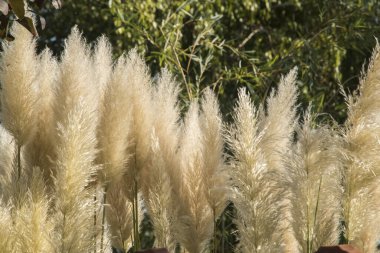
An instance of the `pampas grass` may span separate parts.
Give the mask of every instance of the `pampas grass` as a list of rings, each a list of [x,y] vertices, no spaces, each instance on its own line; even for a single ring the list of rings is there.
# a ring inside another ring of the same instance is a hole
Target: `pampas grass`
[[[379,157],[380,148],[378,140],[380,135],[379,99],[380,77],[380,59],[379,55],[380,51],[380,45],[377,43],[368,66],[366,73],[362,73],[359,90],[354,96],[347,97],[348,109],[348,117],[344,131],[344,145],[343,154],[345,155],[343,177],[344,196],[343,201],[344,231],[347,241],[354,244],[363,251],[371,253],[376,251],[376,246],[375,242],[379,239],[379,226],[374,225],[379,223],[379,217],[380,207],[378,203],[379,193],[379,166],[380,162]]]
[[[179,91],[178,86],[167,70],[163,69],[153,92],[155,116],[153,124],[154,128],[151,135],[151,150],[152,158],[147,177],[144,181],[143,192],[148,213],[152,221],[155,237],[155,247],[164,247],[168,248],[170,252],[174,252],[177,243],[173,227],[175,226],[178,215],[178,209],[176,205],[178,201],[180,184],[181,184],[178,164],[179,160],[176,155],[179,143],[179,120],[178,95]]]
[[[0,81],[2,84],[2,121],[5,128],[11,133],[15,140],[16,144],[16,154],[17,180],[19,180],[21,176],[23,166],[21,163],[21,154],[23,146],[32,138],[36,130],[36,113],[37,91],[36,83],[37,65],[37,61],[35,55],[35,42],[31,34],[20,25],[14,25],[14,32],[18,34],[18,38],[13,43],[9,44],[4,43],[4,50],[0,67]]]
[[[186,248],[187,252],[192,253],[203,252],[207,247],[208,242],[211,240],[213,232],[213,218],[212,211],[208,204],[205,194],[205,186],[203,183],[204,163],[202,139],[202,133],[199,120],[199,107],[197,101],[193,101],[190,105],[189,109],[185,117],[181,140],[179,154],[181,158],[180,167],[183,178],[180,194],[182,205],[179,213],[180,215],[178,225],[182,226],[175,231],[179,231],[179,242]]]
[[[55,220],[55,230],[57,233],[55,240],[55,252],[86,252],[91,250],[92,241],[94,230],[92,216],[92,202],[93,198],[88,189],[96,169],[93,163],[96,155],[96,144],[95,133],[92,124],[92,119],[85,113],[87,109],[83,103],[79,103],[77,107],[68,115],[66,120],[58,124],[57,157],[56,179],[54,180],[56,193],[54,201]]]
[[[339,151],[339,139],[332,130],[324,126],[317,128],[313,127],[313,120],[310,112],[306,112],[303,121],[303,125],[297,130],[297,142],[293,147],[293,151],[286,159],[287,170],[283,177],[289,179],[288,188],[290,192],[291,210],[292,218],[290,223],[295,234],[295,238],[297,242],[297,252],[314,253],[320,246],[329,245],[335,245],[339,243],[341,214],[340,211],[342,194],[342,190],[340,186],[341,178],[341,162]]]
[[[18,35],[13,43],[4,43],[4,51],[2,54],[2,59],[0,69],[0,80],[2,84],[2,123],[7,130],[12,134],[16,141],[16,145],[20,148],[30,140],[35,132],[36,128],[35,120],[36,116],[37,88],[36,84],[37,64],[38,63],[35,54],[35,42],[31,34],[25,28],[20,25],[14,25],[14,33]]]
[[[101,117],[100,119],[98,135],[100,152],[99,155],[99,161],[103,167],[99,172],[98,176],[100,183],[104,189],[104,193],[102,202],[103,208],[103,218],[101,222],[102,226],[104,226],[105,213],[107,209],[105,209],[107,192],[109,185],[115,183],[123,177],[126,170],[128,157],[127,150],[131,141],[129,137],[131,126],[131,111],[128,94],[128,80],[124,72],[125,60],[123,56],[119,60],[115,68],[110,81],[106,84],[100,112]]]
[[[97,100],[95,96],[96,88],[89,86],[92,82],[91,73],[90,56],[87,48],[78,31],[74,28],[66,43],[66,47],[60,67],[60,78],[57,89],[55,112],[57,124],[57,132],[56,147],[57,153],[54,183],[56,194],[54,201],[55,221],[55,230],[57,234],[55,240],[55,252],[82,252],[92,250],[93,236],[97,232],[94,226],[92,216],[93,198],[90,193],[91,182],[96,172],[97,168],[94,164],[97,152],[96,148],[97,144],[96,134],[97,120],[96,116]]]
[[[36,134],[27,145],[25,153],[26,154],[27,166],[31,168],[35,166],[39,167],[42,171],[49,191],[52,191],[53,185],[51,174],[51,169],[53,166],[52,162],[54,159],[55,154],[54,149],[55,127],[54,114],[55,86],[58,79],[58,63],[53,57],[51,52],[46,48],[37,59],[39,64],[38,75],[36,81],[38,89],[39,98],[36,104],[36,110],[37,112],[35,116]]]
[[[380,99],[379,44],[375,50],[366,74],[361,79],[359,92],[347,97],[350,117],[341,129],[315,124],[311,112],[306,112],[303,121],[299,124],[297,114],[296,68],[280,80],[278,88],[271,93],[264,105],[255,106],[244,89],[240,90],[231,126],[224,127],[217,99],[210,89],[204,90],[202,97],[192,99],[188,111],[181,117],[179,98],[180,90],[175,78],[165,69],[153,80],[143,59],[133,50],[119,58],[113,66],[111,47],[105,37],[101,37],[93,49],[87,45],[76,27],[65,43],[65,49],[60,61],[55,59],[48,49],[36,56],[34,40],[23,27],[15,25],[16,40],[11,43],[5,43],[0,64],[0,78],[3,88],[1,96],[3,122],[0,128],[0,251],[5,253],[14,252],[98,253],[111,252],[111,246],[128,251],[141,249],[139,222],[149,215],[152,224],[156,247],[168,247],[171,253],[180,250],[187,253],[218,252],[218,222],[228,202],[232,201],[236,210],[235,222],[239,242],[234,251],[243,253],[274,252],[314,252],[319,246],[337,244],[342,228],[347,241],[367,252],[375,252],[375,244],[380,233],[378,226],[380,207],[379,169]]]
[[[254,109],[251,101],[244,89],[239,91],[239,98],[234,115],[234,125],[229,128],[227,140],[234,156],[231,166],[231,175],[233,187],[233,193],[232,200],[237,210],[237,214],[236,223],[238,227],[239,235],[239,251],[244,253],[253,252],[278,252],[279,247],[273,239],[279,220],[278,206],[282,197],[278,195],[274,183],[276,174],[272,173],[269,169],[260,145],[264,134],[259,132],[257,111]]]

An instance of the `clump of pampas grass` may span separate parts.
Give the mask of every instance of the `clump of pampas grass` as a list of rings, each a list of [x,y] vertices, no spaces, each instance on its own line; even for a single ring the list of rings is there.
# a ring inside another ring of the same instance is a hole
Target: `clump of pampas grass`
[[[0,252],[49,253],[111,252],[111,246],[128,251],[141,249],[139,225],[146,213],[151,219],[156,247],[166,247],[172,252],[180,250],[187,253],[219,252],[217,224],[228,202],[232,201],[236,209],[235,221],[239,241],[235,250],[242,253],[277,252],[314,252],[319,246],[337,244],[341,229],[348,242],[369,253],[375,252],[375,243],[379,235],[379,173],[380,97],[379,44],[375,49],[366,74],[361,79],[359,92],[347,97],[349,116],[341,131],[314,123],[312,114],[308,111],[300,125],[296,114],[297,108],[296,68],[280,80],[279,86],[257,110],[244,89],[240,90],[232,125],[224,127],[217,99],[210,89],[203,90],[200,99],[191,98],[189,109],[181,118],[179,98],[180,90],[175,78],[165,68],[153,80],[143,59],[133,50],[113,63],[110,44],[103,35],[91,49],[75,27],[65,44],[65,49],[60,61],[54,58],[48,49],[36,55],[34,38],[21,25],[14,25],[15,40],[11,43],[5,42],[0,64],[2,123],[0,127]],[[225,153],[229,154],[228,165]]]

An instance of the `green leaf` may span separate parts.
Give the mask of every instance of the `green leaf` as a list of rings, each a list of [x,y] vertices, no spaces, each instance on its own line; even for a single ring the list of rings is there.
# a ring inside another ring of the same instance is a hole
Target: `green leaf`
[[[2,12],[4,16],[7,16],[9,11],[9,8],[8,3],[4,0],[0,0],[0,12]]]
[[[17,17],[21,19],[25,17],[25,15],[26,11],[25,11],[27,6],[25,1],[23,0],[9,0],[9,3],[12,8],[13,11]]]
[[[23,26],[35,36],[38,36],[38,34],[32,18],[25,16],[24,18],[16,20],[18,21],[16,22],[18,22]]]

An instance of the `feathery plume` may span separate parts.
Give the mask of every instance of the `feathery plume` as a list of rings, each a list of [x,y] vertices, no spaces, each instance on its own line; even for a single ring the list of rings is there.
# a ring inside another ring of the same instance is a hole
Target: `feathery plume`
[[[105,205],[106,197],[109,185],[115,183],[123,177],[126,170],[128,156],[127,151],[130,144],[129,136],[131,129],[131,106],[128,95],[128,78],[125,72],[125,58],[121,56],[115,68],[110,81],[105,87],[104,95],[100,111],[100,118],[98,135],[100,152],[99,155],[99,161],[102,167],[98,175],[100,182],[104,188],[103,205]],[[100,222],[104,226],[104,219]],[[107,210],[103,207],[103,212]],[[106,214],[102,213],[104,218]]]
[[[226,206],[227,202],[228,176],[225,164],[224,165],[223,148],[222,125],[222,121],[217,100],[215,96],[210,89],[207,89],[202,97],[201,104],[202,111],[200,117],[200,125],[202,133],[202,138],[204,165],[204,173],[203,178],[206,198],[213,212],[215,223],[217,218],[221,214]]]
[[[97,40],[93,55],[92,57],[94,72],[96,83],[98,85],[97,89],[100,93],[100,96],[102,96],[102,92],[104,91],[105,87],[109,81],[112,71],[112,48],[107,38],[103,35]]]
[[[269,169],[262,147],[262,142],[265,131],[260,131],[259,129],[257,112],[254,109],[251,101],[244,89],[239,91],[239,98],[234,115],[234,123],[229,129],[227,137],[227,141],[231,149],[233,156],[231,172],[232,183],[234,192],[232,198],[237,210],[237,216],[236,223],[238,227],[240,243],[238,247],[243,253],[274,252],[279,252],[279,246],[274,239],[274,234],[277,229],[282,197],[278,192],[278,187],[275,182],[277,175],[273,170]]]
[[[55,250],[58,252],[86,252],[92,250],[91,246],[93,242],[93,208],[89,185],[97,168],[93,164],[96,154],[96,137],[91,116],[87,114],[88,109],[86,104],[80,102],[67,116],[65,121],[59,123],[58,128],[56,170],[55,185],[56,189],[55,202],[55,224],[56,238],[54,238],[55,244]]]
[[[2,84],[2,122],[4,126],[13,136],[17,142],[17,146],[21,147],[30,140],[35,131],[36,123],[35,125],[36,113],[37,89],[35,80],[37,71],[38,62],[35,53],[35,42],[30,32],[20,25],[14,24],[14,34],[17,34],[16,39],[11,43],[4,43],[4,50],[2,54],[2,59],[0,69],[0,81]]]
[[[98,233],[93,223],[93,209],[94,203],[90,185],[93,181],[97,167],[93,164],[97,153],[97,145],[96,132],[98,121],[97,115],[98,105],[97,88],[94,84],[90,54],[89,50],[77,29],[73,28],[72,32],[65,44],[65,49],[60,66],[60,74],[56,90],[55,119],[57,123],[56,146],[56,165],[53,171],[56,195],[54,200],[55,214],[55,231],[57,231],[55,241],[55,250],[63,252],[70,249],[74,252],[88,251],[93,243],[94,235]]]
[[[294,130],[297,123],[296,111],[297,89],[296,85],[297,69],[295,66],[285,77],[282,76],[279,84],[277,90],[273,90],[266,102],[266,115],[263,107],[262,110],[261,117],[259,123],[259,127],[263,134],[262,140],[260,144],[267,163],[268,169],[273,171],[275,173],[286,173],[284,166],[284,158],[289,152],[294,134]],[[296,242],[293,231],[289,228],[288,222],[290,218],[289,207],[284,209],[284,213],[279,214],[285,216],[280,220],[278,238],[276,241],[283,241],[284,249],[287,252],[291,253],[295,252]],[[283,198],[282,205],[289,205],[289,200],[284,195]],[[282,178],[279,174],[278,179]]]
[[[151,82],[148,69],[143,60],[134,49],[129,52],[126,58],[126,63],[125,70],[128,81],[128,95],[131,106],[131,117],[132,125],[129,138],[131,142],[128,150],[128,154],[130,157],[130,161],[126,173],[127,183],[132,186],[131,191],[128,196],[131,200],[135,199],[138,192],[143,184],[142,178],[146,178],[147,168],[149,163],[150,137],[153,122],[152,107],[152,95]]]
[[[34,253],[48,253],[53,252],[53,245],[51,239],[53,235],[53,223],[49,214],[48,207],[49,209],[49,199],[47,199],[45,191],[43,175],[39,168],[33,168],[31,181],[26,200],[19,209],[15,210],[13,227],[15,236],[17,239],[16,245],[20,246],[17,252]]]
[[[202,139],[202,134],[199,119],[199,107],[197,101],[193,101],[185,118],[184,125],[182,132],[182,139],[179,152],[180,160],[180,166],[183,179],[182,188],[180,194],[180,198],[179,220],[178,224],[181,228],[178,227],[173,230],[177,232],[179,242],[184,246],[189,253],[196,253],[204,251],[212,237],[213,227],[213,217],[211,209],[204,194],[205,192],[203,181],[204,171],[204,163]]]
[[[27,163],[30,168],[36,166],[42,170],[49,191],[53,186],[51,174],[51,169],[53,166],[51,162],[54,158],[54,138],[55,133],[54,110],[53,108],[55,96],[54,92],[55,90],[55,84],[58,79],[58,62],[54,59],[50,50],[46,49],[42,53],[38,59],[39,63],[38,77],[37,77],[36,82],[38,86],[39,96],[38,102],[36,103],[38,115],[36,115],[35,122],[37,130],[35,136],[28,144],[25,151]]]
[[[92,122],[93,120],[92,129],[97,126],[97,120],[95,113],[98,107],[97,90],[94,84],[93,74],[91,64],[89,48],[85,43],[76,27],[75,26],[65,43],[65,49],[62,56],[62,60],[60,66],[60,73],[56,91],[55,118],[56,122],[64,122],[68,116],[77,106],[79,101],[85,104],[82,109],[85,110],[87,114],[92,114]]]
[[[294,133],[294,129],[297,121],[296,112],[297,88],[295,84],[297,75],[297,68],[295,67],[284,77],[282,76],[276,92],[273,90],[266,102],[267,104],[267,112],[263,119],[259,124],[260,130],[264,132],[261,143],[261,146],[268,162],[268,169],[273,170],[284,171],[283,156],[290,148]]]
[[[132,245],[133,218],[133,212],[132,203],[127,197],[126,193],[126,188],[130,187],[123,179],[114,183],[109,187],[108,192],[108,202],[106,215],[107,217],[107,221],[110,225],[112,246],[119,249],[123,249],[127,252]]]
[[[344,230],[347,241],[354,244],[364,252],[372,253],[376,251],[376,242],[380,233],[380,227],[375,225],[380,222],[378,214],[380,210],[378,202],[380,191],[378,184],[380,172],[380,160],[378,155],[380,151],[380,146],[378,140],[380,136],[380,116],[379,111],[380,105],[379,101],[380,93],[380,47],[377,41],[366,75],[363,71],[360,81],[359,91],[353,96],[347,97],[348,109],[348,116],[344,131],[344,146],[343,153],[345,157],[344,163],[343,178],[344,195],[343,202]]]
[[[297,132],[297,142],[293,148],[293,152],[287,157],[286,162],[287,169],[283,179],[288,180],[288,187],[290,191],[291,208],[292,218],[291,223],[298,245],[298,252],[313,253],[321,246],[337,245],[339,241],[341,215],[340,217],[341,206],[342,190],[340,186],[341,178],[341,166],[339,152],[339,140],[334,132],[325,126],[314,128],[311,114],[308,110],[305,115],[303,124]]]
[[[155,236],[155,247],[161,248],[163,247],[168,248],[170,252],[174,252],[177,241],[175,239],[174,233],[172,228],[174,224],[178,209],[175,204],[179,196],[180,178],[179,168],[176,153],[178,145],[179,133],[178,120],[179,122],[178,95],[179,91],[178,86],[167,70],[163,69],[158,79],[157,84],[153,95],[154,111],[154,127],[152,135],[151,148],[151,162],[149,169],[148,178],[144,179],[143,191],[146,207],[153,224]]]
[[[98,135],[100,152],[100,162],[104,168],[100,171],[102,183],[107,184],[116,180],[123,176],[127,160],[127,150],[130,144],[129,136],[131,129],[131,106],[128,95],[128,77],[125,73],[125,60],[123,56],[119,60],[112,75],[110,82],[106,85],[105,90],[104,97],[100,112],[99,133]]]

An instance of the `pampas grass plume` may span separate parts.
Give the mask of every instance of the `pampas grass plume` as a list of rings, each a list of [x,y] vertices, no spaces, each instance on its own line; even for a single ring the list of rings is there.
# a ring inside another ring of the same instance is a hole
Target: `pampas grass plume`
[[[4,126],[13,136],[20,147],[27,143],[34,134],[36,127],[35,121],[36,117],[37,88],[35,83],[38,62],[35,53],[35,42],[31,34],[25,28],[17,24],[14,27],[14,33],[18,35],[13,43],[4,43],[4,51],[2,54],[2,59],[0,69],[0,80],[2,84],[2,121]]]
[[[358,92],[352,96],[347,97],[348,109],[348,116],[343,133],[344,137],[344,147],[342,151],[345,157],[344,163],[343,180],[344,191],[343,206],[343,212],[345,224],[344,228],[345,236],[348,241],[352,243],[365,252],[371,253],[376,251],[376,242],[380,233],[379,226],[374,225],[380,222],[378,214],[380,210],[378,202],[380,191],[378,184],[380,169],[380,161],[379,156],[380,148],[378,140],[380,135],[380,120],[379,111],[380,105],[379,101],[380,93],[380,47],[377,41],[366,73],[363,71]]]
[[[341,159],[339,151],[340,145],[339,139],[333,131],[325,126],[321,126],[318,128],[313,128],[312,116],[309,111],[305,114],[303,125],[297,130],[297,142],[293,148],[293,152],[287,156],[287,170],[283,177],[289,179],[288,188],[290,190],[291,210],[292,216],[291,223],[298,245],[298,252],[310,253],[314,252],[321,246],[335,245],[339,242],[341,214],[340,216],[342,194],[342,190],[340,186],[341,178]]]
[[[215,224],[217,219],[223,211],[227,204],[227,200],[229,188],[229,179],[225,164],[224,163],[224,156],[223,152],[224,146],[224,142],[222,134],[222,119],[219,110],[219,106],[216,98],[210,89],[207,89],[202,97],[201,104],[202,111],[200,117],[200,125],[202,133],[202,138],[204,166],[203,176],[205,195],[213,214]]]
[[[263,151],[260,145],[263,137],[259,130],[257,113],[244,89],[239,91],[239,97],[234,116],[234,123],[229,129],[227,137],[227,141],[230,147],[234,157],[232,161],[230,173],[234,190],[232,198],[237,210],[237,214],[236,223],[238,227],[240,242],[238,246],[239,251],[244,253],[253,252],[278,252],[279,248],[276,245],[273,236],[277,227],[278,219],[278,204],[281,199],[279,195],[276,195],[275,187],[273,184],[276,174],[270,173]]]
[[[173,227],[176,222],[177,213],[178,209],[175,204],[178,199],[181,181],[180,176],[177,155],[176,156],[179,138],[179,119],[178,96],[179,91],[178,86],[167,70],[163,69],[159,77],[153,94],[155,115],[154,122],[154,128],[152,132],[151,143],[151,151],[152,157],[150,166],[148,176],[144,181],[143,190],[146,206],[154,228],[155,239],[155,247],[166,247],[171,251],[175,251],[176,242]]]

